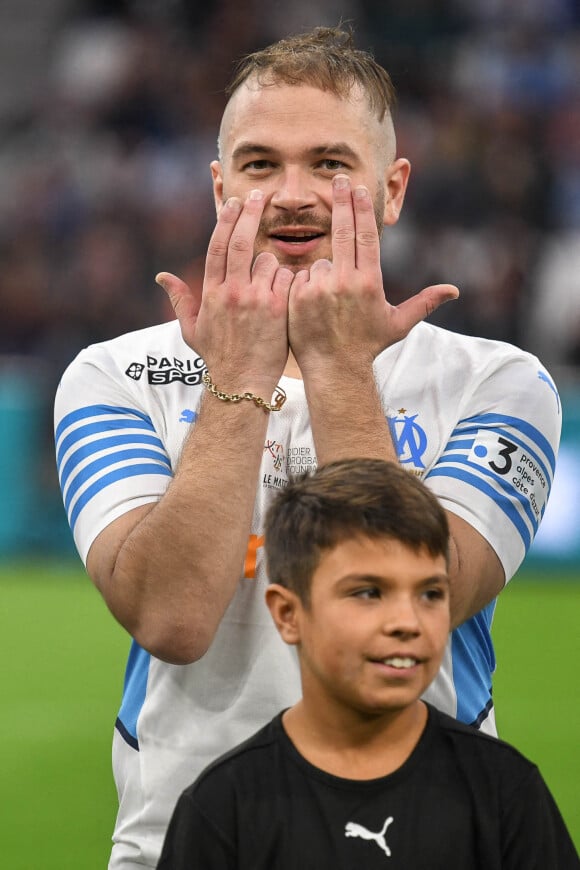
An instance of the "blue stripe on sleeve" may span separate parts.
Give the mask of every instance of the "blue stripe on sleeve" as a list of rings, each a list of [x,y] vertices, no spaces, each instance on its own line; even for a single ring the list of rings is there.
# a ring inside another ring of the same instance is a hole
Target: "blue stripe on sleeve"
[[[57,464],[70,525],[73,530],[82,510],[90,500],[107,487],[121,480],[142,475],[161,475],[172,476],[171,463],[148,415],[133,408],[103,405],[93,405],[80,408],[64,416],[56,428]],[[82,467],[83,463],[98,453],[102,454]],[[114,470],[110,467],[123,462],[123,466]],[[78,495],[86,484],[86,490]],[[98,475],[89,486],[89,481]]]
[[[510,499],[515,499],[520,503],[532,525],[535,534],[539,526],[539,520],[537,520],[525,496],[519,492],[508,482],[504,479],[500,478],[490,470],[481,465],[475,463],[471,463],[463,454],[447,454],[445,453],[436,464],[434,468],[446,467],[447,465],[452,463],[464,465],[490,478],[507,493]],[[431,471],[427,477],[434,473]]]
[[[523,541],[526,553],[530,546],[532,538],[530,532],[510,499],[503,496],[495,489],[485,481],[473,474],[453,467],[443,467],[437,466],[430,471],[425,480],[438,476],[456,479],[471,485],[492,499],[511,521],[518,531]]]
[[[61,487],[64,489],[69,476],[73,472],[77,465],[94,454],[115,447],[119,447],[125,445],[131,445],[144,444],[157,447],[164,452],[164,447],[161,441],[157,436],[147,435],[140,435],[135,433],[124,435],[118,435],[109,437],[86,443],[71,455],[63,466],[60,475]]]
[[[149,422],[152,426],[150,417],[144,413],[134,408],[129,408],[117,406],[97,405],[93,405],[80,408],[64,416],[58,425],[55,431],[55,440],[58,441],[63,431],[70,426],[79,421],[91,417],[95,417],[105,415],[120,414],[132,417],[137,417]]]
[[[78,517],[81,511],[91,499],[106,487],[120,480],[141,475],[162,475],[171,476],[171,472],[167,467],[157,463],[142,464],[125,466],[109,473],[100,478],[96,481],[80,496],[73,509],[69,517],[69,524],[73,531]]]
[[[66,452],[73,446],[84,438],[102,433],[108,434],[113,430],[123,429],[124,430],[140,430],[144,429],[153,432],[155,431],[151,421],[140,420],[136,420],[130,417],[124,417],[120,419],[98,421],[79,427],[68,434],[62,441],[57,450],[57,463],[59,467]]]
[[[171,469],[170,463],[167,457],[160,453],[142,448],[136,448],[134,449],[128,449],[105,455],[83,467],[73,479],[65,497],[65,509],[68,513],[71,502],[78,491],[93,475],[113,465],[135,459],[149,459],[156,463],[161,463]],[[126,472],[131,466],[125,468]]]
[[[460,433],[456,429],[452,435],[452,440],[449,441],[446,446],[445,450],[456,449],[464,449],[469,452],[473,446],[475,438],[467,439],[453,438],[453,435],[463,434],[462,432]]]

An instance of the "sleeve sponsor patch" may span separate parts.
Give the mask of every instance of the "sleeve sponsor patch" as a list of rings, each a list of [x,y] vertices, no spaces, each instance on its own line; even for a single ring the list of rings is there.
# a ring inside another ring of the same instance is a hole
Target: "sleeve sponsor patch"
[[[543,514],[549,493],[548,472],[538,455],[532,455],[523,447],[509,438],[482,428],[477,434],[467,458],[469,462],[484,468],[488,468],[514,488],[516,492],[525,497],[531,508],[535,518],[539,522]]]
[[[460,421],[439,460],[427,476],[451,478],[473,487],[484,497],[492,499],[519,532],[527,551],[537,530],[547,503],[555,468],[555,455],[547,439],[534,427],[520,419],[494,414],[488,414]]]

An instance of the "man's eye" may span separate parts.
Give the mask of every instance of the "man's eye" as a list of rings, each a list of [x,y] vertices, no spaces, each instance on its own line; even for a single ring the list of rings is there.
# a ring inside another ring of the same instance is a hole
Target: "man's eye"
[[[335,172],[348,169],[346,166],[341,160],[327,158],[320,162],[321,167],[330,171]]]
[[[271,167],[272,164],[266,160],[255,160],[247,163],[243,166],[243,171],[263,171]]]

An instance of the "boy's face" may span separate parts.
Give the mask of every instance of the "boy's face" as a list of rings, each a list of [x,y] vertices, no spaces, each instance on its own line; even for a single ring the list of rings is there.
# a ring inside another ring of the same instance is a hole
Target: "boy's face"
[[[449,589],[444,556],[431,556],[425,548],[415,553],[397,540],[356,538],[343,542],[323,556],[312,579],[310,604],[305,608],[294,595],[290,634],[276,621],[285,641],[299,645],[304,698],[317,705],[347,708],[365,715],[375,715],[403,708],[415,702],[435,677],[440,666],[450,628]]]

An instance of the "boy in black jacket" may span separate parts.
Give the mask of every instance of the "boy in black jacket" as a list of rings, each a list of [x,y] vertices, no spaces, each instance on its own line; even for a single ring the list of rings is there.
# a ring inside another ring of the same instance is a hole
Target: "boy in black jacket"
[[[299,650],[303,698],[247,741],[213,763],[179,799],[166,838],[158,870],[375,870],[572,870],[580,867],[579,859],[560,814],[537,768],[512,747],[456,721],[419,699],[439,669],[449,633],[448,532],[444,511],[423,484],[395,463],[360,459],[327,464],[311,475],[290,482],[270,509],[266,529],[266,551],[271,584],[266,600],[282,638]]]

